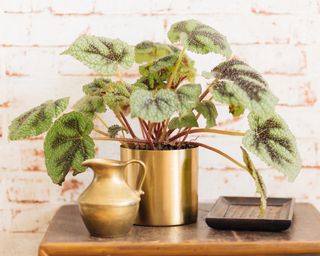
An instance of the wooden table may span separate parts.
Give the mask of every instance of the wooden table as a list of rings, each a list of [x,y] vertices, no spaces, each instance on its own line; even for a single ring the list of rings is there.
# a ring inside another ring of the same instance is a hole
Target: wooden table
[[[212,205],[204,204],[200,204],[199,217],[198,222],[194,224],[174,227],[148,227],[134,226],[128,235],[122,238],[106,239],[99,239],[90,237],[81,219],[78,209],[76,205],[67,205],[59,209],[52,221],[39,247],[39,256],[54,256],[58,255],[81,256],[133,255],[142,256],[146,255],[150,256],[193,255],[197,256],[222,255],[295,255],[299,254],[312,255],[320,255],[320,214],[311,204],[299,203],[295,205],[293,225],[288,230],[280,233],[262,232],[232,231],[220,231],[209,228],[205,223],[204,219]]]

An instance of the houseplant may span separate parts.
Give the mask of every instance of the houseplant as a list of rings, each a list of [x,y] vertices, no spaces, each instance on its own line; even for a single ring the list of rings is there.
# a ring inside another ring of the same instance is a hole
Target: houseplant
[[[94,140],[120,141],[123,151],[131,151],[122,155],[123,159],[134,155],[136,159],[144,152],[165,152],[170,157],[177,152],[183,152],[182,157],[177,155],[177,161],[182,161],[176,168],[180,173],[180,196],[177,200],[186,200],[180,207],[184,207],[183,218],[190,214],[190,218],[174,221],[170,224],[180,224],[193,221],[196,215],[197,196],[196,191],[197,147],[203,147],[219,154],[247,172],[252,176],[261,199],[261,213],[266,209],[266,193],[262,178],[254,166],[247,151],[251,151],[270,166],[282,172],[292,180],[297,176],[301,166],[300,159],[294,137],[281,117],[275,113],[274,106],[278,99],[271,93],[266,82],[258,72],[242,61],[231,57],[231,49],[225,37],[214,29],[195,20],[187,20],[173,24],[168,33],[168,38],[174,45],[144,41],[133,47],[120,40],[86,35],[80,36],[63,54],[69,54],[103,76],[96,79],[91,83],[83,86],[84,97],[74,104],[73,111],[63,114],[69,103],[69,98],[48,101],[24,113],[12,121],[9,130],[9,140],[24,139],[47,132],[44,143],[45,159],[48,173],[54,183],[61,184],[69,171],[73,170],[74,175],[86,170],[81,164],[84,160],[95,157]],[[243,161],[239,161],[218,149],[190,139],[189,134],[210,133],[243,137],[241,149],[243,154]],[[214,129],[217,112],[214,102],[228,104],[231,115],[236,116],[242,115],[245,109],[249,110],[248,119],[250,129],[244,133]],[[196,74],[193,60],[185,53],[188,51],[200,54],[216,53],[224,56],[225,60],[209,72],[202,73],[210,82],[203,90],[200,84],[194,82]],[[133,84],[129,84],[121,79],[120,68],[127,69],[135,63],[139,64],[140,78]],[[100,117],[98,113],[103,113],[108,110],[113,112],[120,123],[111,125]],[[167,163],[160,162],[146,168],[156,168],[155,173],[160,173],[174,163],[171,158]],[[129,116],[138,120],[141,136],[132,127]],[[105,127],[105,132],[94,127],[93,119],[99,120]],[[162,190],[175,191],[166,177]],[[206,127],[198,128],[198,119],[202,115],[206,120]],[[105,76],[118,74],[119,80],[113,82]],[[157,157],[149,155],[140,157],[144,160]],[[184,193],[184,189],[189,191],[190,199]],[[156,177],[154,183],[162,178]],[[160,200],[166,200],[164,195]]]

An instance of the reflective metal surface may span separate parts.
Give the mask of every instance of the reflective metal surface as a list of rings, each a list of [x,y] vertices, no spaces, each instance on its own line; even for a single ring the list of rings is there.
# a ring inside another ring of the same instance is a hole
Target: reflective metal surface
[[[178,150],[138,150],[121,147],[121,159],[124,161],[131,159],[138,159],[144,162],[146,166],[147,172],[146,178],[142,188],[145,193],[141,198],[139,212],[135,224],[154,226],[166,226],[186,224],[196,222],[197,218],[198,204],[198,148]],[[131,187],[135,187],[140,178],[138,166],[128,166],[125,177]]]
[[[140,199],[140,195],[143,194],[141,187],[146,176],[144,163],[138,160],[131,160],[124,162],[112,160],[96,159],[91,159],[83,162],[82,165],[92,168],[94,172],[94,177],[92,182],[84,192],[79,196],[79,207],[81,215],[87,228],[92,236],[103,237],[116,237],[124,235],[128,232],[132,226],[137,215]],[[137,163],[141,166],[140,171],[139,179],[135,188],[129,187],[124,178],[125,167],[133,163]]]

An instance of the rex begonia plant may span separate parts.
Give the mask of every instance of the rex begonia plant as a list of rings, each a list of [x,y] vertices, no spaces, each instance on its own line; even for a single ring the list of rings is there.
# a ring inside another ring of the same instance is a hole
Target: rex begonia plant
[[[260,74],[245,62],[232,57],[231,49],[225,37],[214,29],[195,20],[188,20],[174,23],[167,34],[171,44],[144,41],[133,47],[120,40],[82,34],[64,53],[72,56],[103,76],[83,86],[84,96],[73,105],[73,111],[61,115],[68,106],[69,98],[48,101],[24,113],[12,121],[9,130],[9,140],[24,139],[47,132],[44,143],[45,160],[48,173],[54,183],[61,184],[71,169],[75,175],[86,170],[81,164],[84,160],[95,157],[94,140],[118,141],[127,147],[135,149],[164,150],[182,149],[199,146],[215,152],[228,159],[251,175],[261,199],[261,211],[266,209],[266,191],[261,177],[251,161],[247,150],[253,153],[270,166],[284,173],[293,181],[301,168],[301,162],[294,137],[283,120],[275,111],[274,107],[278,100],[270,90],[267,83]],[[227,154],[209,145],[189,139],[189,134],[210,133],[243,137],[241,149],[243,156],[243,161],[236,160]],[[226,103],[232,116],[240,116],[248,109],[249,130],[245,132],[226,131],[212,128],[216,125],[217,111],[215,102]],[[215,53],[225,57],[225,61],[216,66],[209,72],[203,72],[203,76],[209,81],[204,91],[202,86],[195,82],[196,73],[193,60],[187,56],[187,51],[202,54]],[[135,83],[130,84],[122,80],[120,69],[129,69],[134,63],[138,63],[140,76]],[[120,123],[110,125],[99,114],[111,110]],[[127,117],[138,119],[141,132],[139,137]],[[94,127],[94,119],[98,119],[105,127],[105,132]],[[201,115],[206,121],[206,127],[198,128],[198,119]],[[118,78],[115,82],[105,77],[116,74]],[[102,136],[96,138],[97,133]]]

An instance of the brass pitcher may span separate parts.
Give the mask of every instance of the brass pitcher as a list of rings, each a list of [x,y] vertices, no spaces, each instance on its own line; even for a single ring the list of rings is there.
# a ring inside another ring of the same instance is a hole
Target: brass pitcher
[[[92,236],[101,237],[116,237],[124,235],[130,231],[135,219],[139,208],[140,196],[143,192],[141,189],[146,173],[146,169],[144,163],[138,160],[131,160],[123,162],[114,160],[94,159],[90,159],[83,162],[82,165],[89,167],[94,170],[94,176],[93,180],[86,190],[79,196],[79,207],[81,215],[86,226]],[[127,182],[125,181],[124,176],[126,165],[137,163],[141,165],[140,172],[139,181],[135,190],[128,186]]]

